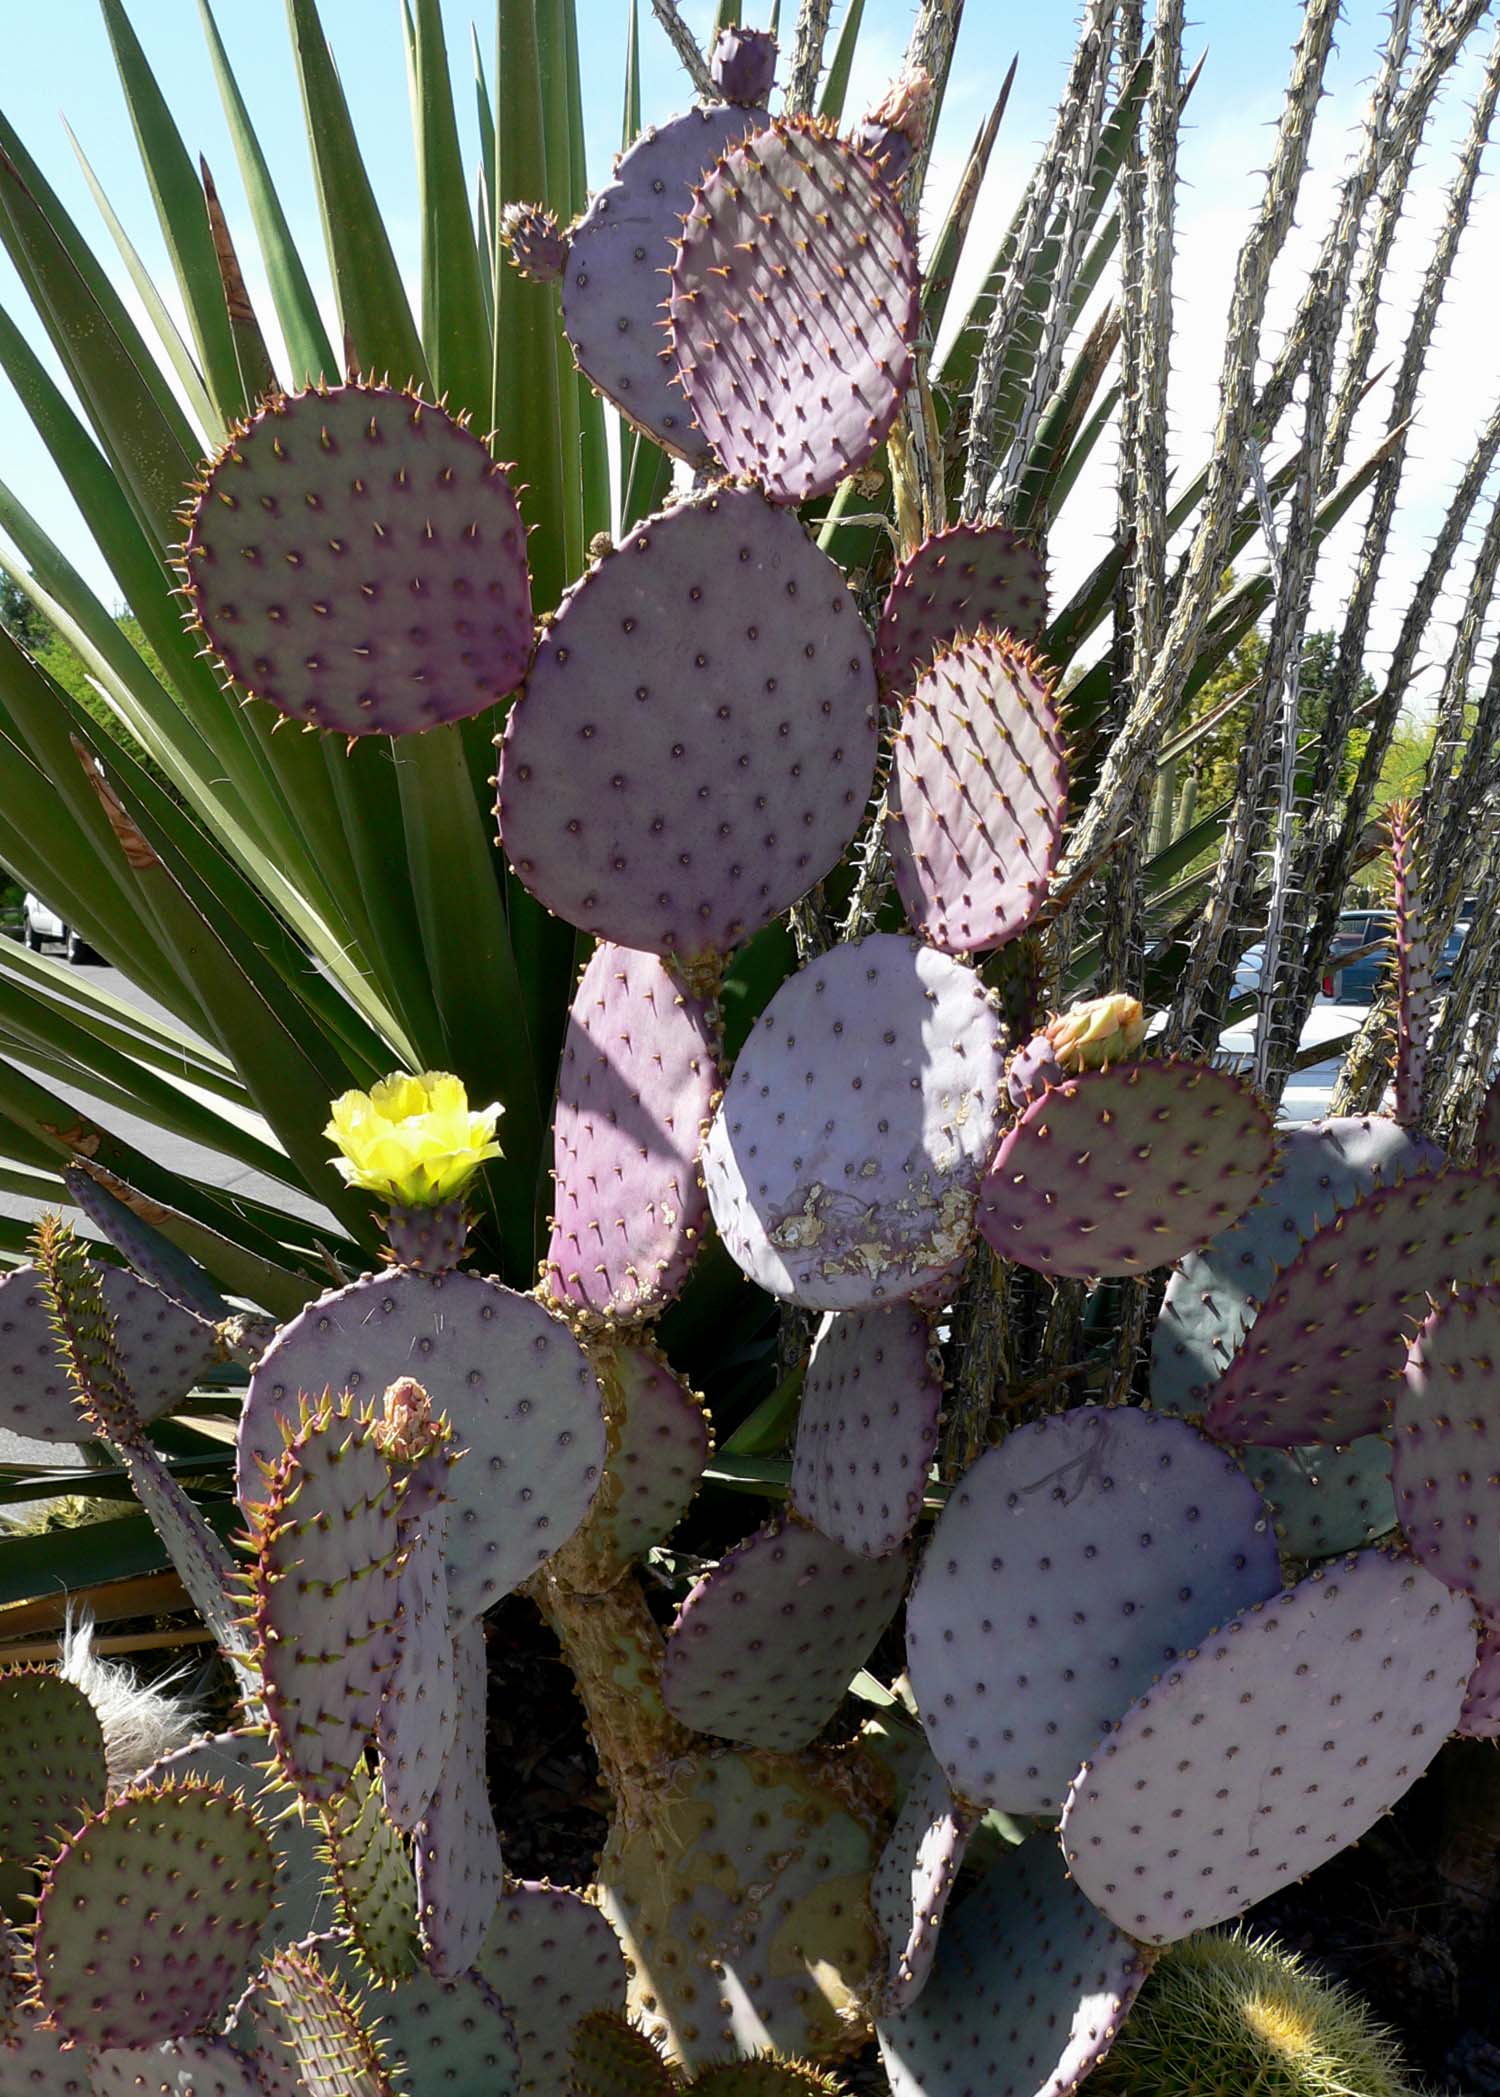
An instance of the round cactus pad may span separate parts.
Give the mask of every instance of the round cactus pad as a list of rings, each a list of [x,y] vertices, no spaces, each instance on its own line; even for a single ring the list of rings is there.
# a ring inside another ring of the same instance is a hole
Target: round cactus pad
[[[1403,1378],[1411,1333],[1434,1299],[1444,1297],[1455,1283],[1488,1281],[1500,1274],[1500,1180],[1476,1170],[1448,1168],[1419,1172],[1357,1200],[1311,1237],[1285,1268],[1213,1395],[1204,1423],[1217,1439],[1285,1447],[1316,1442],[1346,1443],[1383,1427]]]
[[[1170,1276],[1152,1343],[1151,1402],[1168,1411],[1195,1411],[1204,1407],[1280,1273],[1309,1236],[1365,1193],[1412,1170],[1441,1164],[1441,1152],[1393,1122],[1375,1117],[1337,1117],[1296,1127],[1285,1135],[1276,1172],[1253,1207],[1199,1251],[1187,1254]]]
[[[908,1303],[862,1312],[830,1315],[815,1339],[803,1386],[790,1487],[792,1506],[803,1516],[851,1552],[882,1559],[901,1545],[918,1519],[937,1437],[943,1390],[928,1318]]]
[[[72,1826],[103,1803],[108,1782],[104,1738],[94,1707],[80,1689],[51,1672],[24,1668],[0,1675],[0,1929],[6,1916],[17,1923],[30,1918],[19,1898],[33,1891],[32,1871],[54,1848],[58,1828]]]
[[[858,2046],[862,2032],[857,2008],[883,1954],[867,1905],[878,1843],[838,1782],[807,1759],[727,1752],[683,1758],[654,1809],[628,1823],[617,1817],[599,1865],[599,1896],[624,1945],[631,1968],[629,2009],[670,2056],[690,2066],[761,2050],[824,2059]]]
[[[533,641],[525,529],[510,482],[483,442],[442,410],[390,387],[351,385],[270,399],[221,452],[196,503],[184,550],[186,586],[209,641],[238,686],[293,719],[348,736],[413,732],[476,715],[510,694],[523,678]]]
[[[114,1325],[121,1362],[142,1421],[150,1422],[180,1403],[216,1355],[213,1326],[181,1308],[155,1288],[121,1268],[100,1264],[94,1269]],[[49,1442],[86,1442],[95,1437],[73,1399],[68,1375],[54,1338],[47,1302],[36,1267],[17,1267],[0,1279],[0,1422],[23,1436]]]
[[[684,399],[728,474],[756,482],[776,503],[798,504],[827,493],[872,457],[894,422],[910,377],[919,315],[920,278],[914,241],[905,214],[871,161],[810,120],[775,124],[728,148],[691,206],[672,267],[669,307],[673,343]]]
[[[678,2087],[662,2054],[645,2034],[620,2011],[598,2010],[582,2020],[574,2032],[571,2050],[571,2097],[673,2097]]]
[[[877,661],[883,688],[904,698],[940,649],[980,630],[1009,634],[1026,643],[1040,640],[1047,616],[1046,571],[1043,556],[1031,542],[1007,526],[961,523],[924,539],[897,567],[877,628]]]
[[[893,2097],[1069,2097],[1108,2050],[1148,1970],[1140,1951],[1070,1884],[1054,1841],[1043,1834],[1000,1856],[973,1891],[952,1911],[944,1927],[931,1977],[915,2003],[901,2014],[878,2021],[876,2030]]]
[[[1276,1544],[1258,1496],[1233,1459],[1182,1421],[1133,1409],[1087,1406],[1021,1427],[982,1456],[953,1490],[928,1546],[907,1612],[908,1669],[929,1743],[955,1791],[968,1801],[1017,1813],[1055,1813],[1082,1759],[1159,1672],[1218,1623],[1279,1590]]]
[[[931,1970],[950,1897],[977,1815],[957,1803],[938,1764],[926,1755],[910,1785],[879,1862],[872,1885],[872,1908],[888,1947],[887,1973],[879,2001],[886,2016],[905,2009],[919,1996]]]
[[[667,1639],[661,1686],[669,1709],[685,1724],[747,1746],[786,1750],[801,1749],[833,1717],[849,1685],[900,1604],[907,1567],[902,1552],[881,1560],[858,1556],[794,1516],[773,1521],[724,1556],[689,1594]]]
[[[1368,1435],[1350,1444],[1279,1448],[1244,1445],[1239,1452],[1244,1469],[1269,1508],[1281,1550],[1290,1557],[1312,1560],[1344,1554],[1388,1534],[1396,1527],[1397,1515],[1391,1476],[1391,1447],[1384,1435]]]
[[[93,2056],[90,2069],[93,2097],[267,2097],[255,2063],[221,2037],[170,2039],[155,2047],[112,2050]]]
[[[597,936],[690,962],[734,948],[786,909],[837,863],[864,815],[876,766],[877,710],[873,651],[842,574],[792,517],[743,487],[708,493],[640,523],[570,591],[540,643],[525,692],[508,715],[498,774],[498,813],[504,847],[519,878],[549,909]]]
[[[377,1402],[391,1382],[410,1375],[428,1392],[434,1414],[446,1414],[462,1457],[449,1475],[448,1572],[451,1604],[459,1614],[478,1614],[509,1593],[567,1539],[587,1511],[603,1470],[607,1436],[596,1378],[568,1327],[534,1300],[472,1274],[427,1275],[405,1271],[362,1279],[319,1300],[284,1327],[252,1373],[238,1439],[238,1489],[242,1507],[252,1505],[264,1492],[259,1465],[281,1446],[280,1418],[295,1410],[299,1392],[350,1391],[361,1401]]]
[[[129,2047],[206,2031],[218,2021],[245,1980],[272,1912],[276,1867],[270,1838],[240,1798],[206,1785],[182,1782],[128,1787],[66,1840],[43,1876],[32,1956],[40,2002],[63,2036],[99,2048]]]
[[[503,1891],[475,1969],[506,2007],[513,2022],[520,2053],[520,2089],[528,2097],[569,2097],[569,2053],[575,2028],[584,2017],[600,2009],[624,2011],[628,1976],[619,1940],[601,1912],[574,1892],[546,1884],[520,1882]]]
[[[1144,1273],[1206,1243],[1248,1208],[1275,1165],[1275,1137],[1270,1111],[1240,1079],[1204,1065],[1143,1060],[1080,1073],[1031,1103],[1005,1133],[979,1194],[979,1227],[996,1252],[1044,1273],[1081,1279]]]
[[[1401,1527],[1418,1560],[1449,1587],[1469,1595],[1485,1611],[1500,1613],[1500,1284],[1458,1291],[1434,1307],[1414,1339],[1394,1407],[1392,1473]]]
[[[1408,1560],[1369,1550],[1316,1572],[1272,1602],[1255,1605],[1215,1632],[1131,1707],[1076,1779],[1062,1821],[1063,1844],[1075,1882],[1116,1924],[1144,1942],[1162,1944],[1233,1918],[1357,1840],[1421,1775],[1457,1722],[1475,1662],[1476,1639],[1470,1606]]]
[[[429,1966],[441,1979],[455,1980],[472,1965],[482,1949],[503,1884],[503,1859],[490,1801],[487,1774],[487,1672],[483,1620],[472,1619],[455,1626],[456,1723],[437,1784],[425,1814],[415,1830],[414,1855],[421,1936]]]
[[[591,1342],[590,1353],[604,1399],[610,1434],[610,1449],[602,1485],[580,1529],[556,1557],[551,1570],[565,1587],[600,1594],[616,1583],[634,1560],[671,1533],[694,1497],[711,1450],[711,1428],[703,1404],[648,1341],[617,1338]]]
[[[1500,1614],[1489,1616],[1481,1613],[1481,1630],[1476,1663],[1466,1688],[1465,1699],[1456,1731],[1464,1737],[1500,1739]]]
[[[1044,905],[1067,811],[1067,765],[1049,674],[1023,644],[983,631],[950,644],[918,679],[897,731],[891,779],[888,836],[895,880],[908,920],[921,935],[946,953],[965,953],[999,945],[1023,932]]]
[[[877,934],[830,950],[783,983],[745,1043],[705,1145],[704,1168],[711,1209],[726,1248],[741,1269],[770,1294],[815,1309],[858,1310],[905,1297],[940,1277],[971,1240],[975,1188],[993,1149],[999,1114],[1002,1027],[981,982],[968,967],[902,935]]]
[[[708,1213],[697,1164],[702,1135],[719,1085],[711,1009],[682,990],[659,957],[604,942],[593,951],[575,995],[562,1051],[553,1126],[555,1213],[545,1272],[547,1291],[558,1303],[611,1320],[651,1317],[681,1288],[701,1241]]]
[[[793,2062],[764,2055],[715,2064],[696,2075],[686,2087],[689,2097],[845,2097],[846,2085],[834,2074],[825,2074],[807,2062]]]
[[[448,2090],[458,2097],[471,2090],[478,2097],[514,2097],[521,2087],[519,2054],[509,2014],[483,1980],[471,1972],[446,1982],[420,1968],[408,1978],[371,1996],[367,2008],[374,2019],[394,2097],[428,2097]]]
[[[766,112],[755,107],[700,106],[640,136],[616,165],[613,179],[599,190],[571,235],[562,290],[563,321],[578,366],[631,423],[695,466],[709,463],[712,453],[680,391],[666,329],[666,277],[694,190],[726,146],[767,122]]]

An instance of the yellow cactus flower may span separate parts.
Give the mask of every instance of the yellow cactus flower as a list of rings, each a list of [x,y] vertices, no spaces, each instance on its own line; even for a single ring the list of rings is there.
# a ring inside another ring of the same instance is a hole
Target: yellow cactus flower
[[[502,1108],[499,1103],[471,1112],[464,1084],[452,1073],[428,1072],[416,1077],[399,1072],[378,1082],[368,1093],[352,1089],[334,1101],[325,1134],[335,1142],[341,1155],[331,1160],[347,1185],[370,1192],[400,1207],[437,1207],[460,1194],[482,1162],[502,1155],[494,1134]]]
[[[1054,1019],[1043,1029],[1063,1069],[1074,1072],[1092,1068],[1096,1069],[1134,1053],[1146,1035],[1146,1022],[1141,1002],[1120,992],[1078,1003]]]

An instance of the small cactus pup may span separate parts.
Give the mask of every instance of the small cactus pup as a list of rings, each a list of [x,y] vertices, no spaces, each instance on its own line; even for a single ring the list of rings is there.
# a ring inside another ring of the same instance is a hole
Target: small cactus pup
[[[920,313],[920,275],[913,235],[899,203],[871,160],[813,119],[782,120],[729,147],[695,194],[671,267],[668,307],[672,348],[685,401],[726,473],[755,482],[773,502],[796,505],[825,494],[871,459],[895,421],[911,374]],[[809,358],[807,343],[830,345],[828,354]]]
[[[1272,1601],[1254,1604],[1209,1634],[1128,1708],[1076,1776],[1061,1822],[1063,1849],[1076,1886],[1121,1928],[1143,1943],[1162,1945],[1236,1917],[1359,1839],[1421,1775],[1458,1722],[1477,1655],[1472,1606],[1406,1558],[1371,1549],[1318,1569]]]
[[[1097,1911],[1069,1879],[1054,1841],[1040,1834],[1001,1855],[975,1887],[949,1910],[930,1975],[911,2006],[877,2021],[881,2052],[894,2097],[1067,2097],[1108,2053],[1149,1970],[1149,1956]]]
[[[471,1111],[463,1082],[451,1073],[427,1072],[417,1077],[395,1072],[368,1091],[351,1090],[333,1101],[326,1134],[339,1148],[332,1162],[347,1185],[374,1194],[385,1204],[390,1256],[395,1264],[432,1274],[456,1268],[464,1253],[469,1221],[464,1195],[483,1163],[502,1154],[495,1128],[503,1109],[498,1103]]]
[[[912,159],[926,142],[933,115],[936,92],[934,82],[926,69],[919,66],[907,69],[853,129],[850,142],[872,159],[887,182],[899,189]]]
[[[388,386],[355,384],[270,397],[249,422],[235,428],[195,492],[182,553],[183,584],[193,615],[235,687],[295,720],[349,737],[419,731],[482,713],[515,690],[525,673],[534,636],[525,528],[509,478],[481,440],[443,409]]]
[[[1048,1088],[1062,1084],[1069,1073],[1102,1068],[1134,1057],[1146,1037],[1147,1023],[1140,1001],[1123,993],[1113,993],[1076,1003],[1055,1017],[1018,1049],[1006,1069],[1006,1087],[1012,1105],[1020,1112]]]
[[[1392,1414],[1392,1475],[1401,1526],[1414,1554],[1430,1573],[1492,1615],[1500,1612],[1500,1392],[1495,1369],[1500,1356],[1500,1283],[1456,1290],[1433,1308],[1413,1340]]]
[[[542,284],[553,282],[562,276],[568,256],[569,238],[560,228],[555,214],[543,206],[527,203],[508,203],[501,212],[500,238],[513,266],[526,281]]]
[[[918,678],[898,724],[891,776],[888,837],[896,883],[908,921],[922,937],[946,953],[967,953],[1000,945],[1027,929],[1044,906],[1067,812],[1068,774],[1051,673],[1030,649],[1007,636],[982,631],[949,643]]]
[[[770,30],[734,25],[720,29],[709,57],[709,69],[714,88],[724,102],[755,109],[766,102],[774,84],[778,47],[776,35]]]
[[[1289,2097],[1419,2097],[1418,2086],[1408,2078],[1393,2040],[1354,1991],[1334,1983],[1272,1939],[1237,1932],[1195,1934],[1170,1947],[1158,1958],[1112,2051],[1089,2079],[1091,2097]]]

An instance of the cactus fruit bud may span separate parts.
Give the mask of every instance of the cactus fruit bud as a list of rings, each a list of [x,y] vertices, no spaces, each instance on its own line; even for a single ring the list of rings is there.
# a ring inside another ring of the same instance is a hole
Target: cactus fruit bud
[[[900,184],[914,155],[927,139],[935,100],[935,84],[925,68],[916,67],[904,72],[851,133],[853,144],[873,159],[888,183]]]
[[[751,107],[764,103],[773,86],[778,48],[776,37],[769,30],[728,27],[721,31],[710,54],[709,65],[713,85],[724,102]]]
[[[1099,1069],[1133,1054],[1146,1036],[1146,1020],[1139,1000],[1119,992],[1074,1004],[1068,1011],[1052,1019],[1044,1030],[1065,1072]]]
[[[561,277],[566,263],[568,248],[567,236],[560,230],[556,214],[542,206],[528,203],[511,203],[504,206],[501,217],[500,237],[514,267],[522,278],[532,283],[550,283]]]

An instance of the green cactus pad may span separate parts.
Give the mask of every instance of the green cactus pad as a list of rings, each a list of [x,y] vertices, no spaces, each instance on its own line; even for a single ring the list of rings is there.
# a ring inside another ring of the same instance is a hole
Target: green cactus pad
[[[836,1712],[851,1682],[900,1604],[908,1563],[900,1550],[879,1561],[854,1553],[794,1515],[777,1518],[729,1552],[689,1593],[667,1638],[661,1685],[669,1711],[696,1730],[720,1735],[742,1746],[788,1751],[804,1748]]]
[[[600,1593],[615,1583],[637,1557],[670,1534],[691,1503],[710,1454],[712,1435],[705,1407],[648,1339],[620,1337],[591,1340],[587,1349],[603,1395],[610,1442],[603,1483],[580,1529],[555,1557],[549,1570],[563,1585],[578,1592]]]
[[[1080,1072],[1033,1101],[1004,1134],[979,1198],[978,1225],[996,1252],[1043,1273],[1080,1279],[1145,1273],[1202,1246],[1245,1212],[1275,1167],[1276,1149],[1272,1113],[1247,1085],[1225,1072],[1191,1063],[1144,1061]]]
[[[455,1728],[431,1802],[416,1829],[414,1847],[420,1931],[429,1966],[441,1979],[454,1980],[470,1966],[482,1950],[504,1879],[501,1848],[490,1805],[487,1772],[487,1677],[485,1635],[482,1619],[455,1625],[454,1650],[457,1711]]]
[[[480,1277],[461,1273],[438,1276],[404,1272],[365,1278],[321,1298],[283,1328],[252,1374],[238,1439],[238,1492],[246,1510],[264,1495],[260,1462],[274,1458],[283,1440],[278,1420],[295,1412],[299,1391],[348,1391],[372,1403],[398,1378],[415,1377],[428,1393],[434,1414],[446,1415],[462,1458],[448,1476],[447,1568],[452,1609],[465,1616],[485,1610],[528,1577],[577,1527],[597,1491],[606,1453],[606,1428],[596,1379],[571,1329],[539,1303]]]
[[[1477,1651],[1471,1606],[1410,1561],[1371,1549],[1317,1571],[1281,1596],[1232,1617],[1131,1705],[1075,1779],[1062,1820],[1063,1847],[1075,1882],[1112,1921],[1142,1942],[1163,1944],[1235,1917],[1357,1840],[1421,1775],[1459,1719]]]
[[[254,2062],[221,2038],[170,2039],[153,2048],[119,2049],[93,2055],[90,2069],[93,2097],[268,2097]]]
[[[103,1733],[92,1704],[78,1688],[48,1670],[24,1668],[0,1674],[0,1917],[19,1923],[30,1918],[23,1898],[33,1890],[33,1871],[54,1846],[56,1832],[103,1805],[108,1779]]]
[[[826,493],[873,457],[897,416],[911,373],[919,317],[920,276],[913,237],[905,214],[871,161],[815,121],[781,121],[728,148],[695,195],[670,272],[671,340],[685,401],[727,473],[756,483],[776,503],[799,504]]]
[[[877,657],[882,686],[903,699],[940,649],[979,630],[1012,634],[1021,642],[1038,642],[1047,622],[1046,562],[1035,546],[1008,526],[962,523],[928,537],[896,568],[877,629]]]
[[[1223,1440],[1285,1447],[1320,1442],[1344,1443],[1382,1428],[1403,1378],[1412,1328],[1453,1284],[1487,1282],[1500,1276],[1500,1180],[1476,1170],[1445,1168],[1415,1173],[1396,1185],[1379,1188],[1346,1208],[1307,1241],[1284,1269],[1214,1394],[1204,1420],[1209,1432]]]
[[[55,1337],[38,1269],[27,1264],[0,1277],[0,1422],[20,1435],[48,1442],[85,1442],[94,1439],[94,1431],[74,1400],[66,1364]],[[140,1418],[148,1423],[179,1404],[215,1356],[214,1328],[123,1268],[91,1262],[113,1323],[122,1366]]]
[[[1458,1291],[1434,1307],[1414,1339],[1394,1406],[1392,1474],[1401,1527],[1415,1556],[1437,1579],[1472,1598],[1484,1612],[1500,1613],[1500,1384],[1500,1283]]]
[[[360,2009],[305,1947],[289,1947],[275,1953],[262,1970],[244,2004],[255,2031],[268,2097],[396,2097],[380,2048],[372,2036]]]
[[[764,2056],[748,2060],[713,2064],[683,2087],[690,2097],[843,2097],[844,2085],[833,2075],[824,2073],[809,2063]]]
[[[672,2058],[697,2067],[732,2053],[769,2050],[823,2060],[856,2050],[867,2032],[860,2005],[884,1955],[868,1904],[879,1840],[835,1773],[808,1758],[725,1752],[697,1754],[674,1765],[661,1791],[630,1824],[617,1818],[599,1865],[599,1902],[619,1934],[631,1966],[629,2008]]]
[[[676,2086],[665,2059],[645,2033],[620,2012],[606,2009],[592,2012],[575,2028],[570,2052],[572,2097],[672,2097]]]
[[[895,2097],[1068,2097],[1107,2053],[1146,1974],[1147,1962],[1125,1934],[1110,1925],[1069,1881],[1053,1839],[1040,1834],[1003,1854],[947,1918],[930,1978],[911,2008],[877,2023],[881,2054]]]
[[[877,1559],[899,1549],[919,1516],[938,1433],[943,1394],[941,1371],[927,1316],[908,1302],[861,1312],[831,1315],[817,1333],[807,1366],[800,1405],[790,1487],[794,1510],[851,1551]]]
[[[387,1813],[380,1784],[360,1762],[355,1766],[347,1791],[323,1809],[322,1818],[328,1839],[327,1862],[339,1895],[341,1913],[364,1971],[381,1982],[399,1982],[411,1974],[418,1962],[417,1903],[412,1864]]]
[[[117,1794],[65,1842],[44,1873],[32,1949],[39,2001],[63,2036],[100,2048],[127,2047],[204,2032],[218,2021],[245,1980],[270,1917],[275,1891],[275,1857],[269,1837],[239,1796],[186,1780],[162,1785],[136,1784]]]
[[[872,1886],[872,1908],[888,1948],[887,1970],[880,1996],[881,2012],[887,2016],[909,2007],[924,1987],[938,1949],[945,1914],[978,1814],[956,1802],[943,1771],[930,1755],[924,1755],[880,1858]]]
[[[0,2090],[14,2097],[94,2097],[89,2076],[89,2057],[80,2050],[66,2048],[58,2034],[37,2027],[23,2003],[27,1990],[25,1953],[21,1940],[0,1926]]]
[[[420,1969],[394,1987],[374,1991],[362,2004],[385,2056],[386,2071],[396,2097],[437,2097],[449,2091],[456,2097],[514,2097],[520,2088],[519,2054],[510,2016],[491,1989],[475,1974],[465,1974],[448,1983]]]
[[[342,1798],[370,1738],[396,1656],[398,1490],[372,1417],[358,1415],[347,1397],[334,1404],[326,1399],[305,1412],[252,1511],[252,1611],[273,1746],[283,1774],[310,1804],[325,1805]]]
[[[888,840],[896,883],[908,921],[919,935],[948,954],[970,953],[1002,944],[1024,931],[1045,905],[1068,807],[1068,771],[1050,670],[1022,642],[985,630],[951,642],[917,679],[897,729],[891,778]]]
[[[545,1884],[521,1882],[503,1891],[475,1969],[505,2005],[514,2025],[521,2058],[521,2090],[525,2097],[569,2097],[570,2048],[579,2021],[596,2010],[624,2012],[628,1977],[619,1939],[599,1909],[573,1892]]]
[[[414,732],[482,713],[514,690],[524,675],[533,639],[525,529],[510,481],[481,441],[442,410],[388,386],[349,385],[272,398],[227,440],[198,495],[183,551],[185,588],[209,641],[237,686],[293,719],[349,736]]]
[[[694,964],[737,947],[790,906],[837,863],[865,815],[877,758],[877,694],[873,649],[842,573],[796,520],[749,489],[729,487],[686,500],[638,525],[571,589],[543,637],[523,695],[510,710],[502,743],[497,802],[503,846],[519,879],[550,910],[599,937]]]

